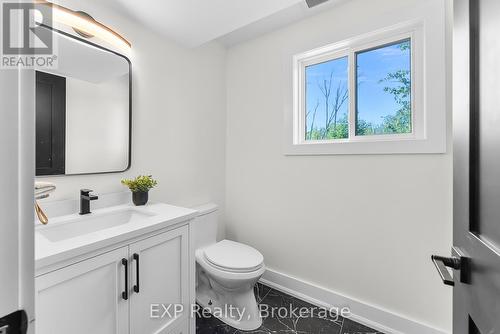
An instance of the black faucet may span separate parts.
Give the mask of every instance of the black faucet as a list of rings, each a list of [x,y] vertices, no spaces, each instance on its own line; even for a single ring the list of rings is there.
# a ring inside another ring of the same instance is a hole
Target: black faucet
[[[91,213],[90,208],[90,201],[99,199],[97,195],[90,195],[90,192],[94,191],[93,190],[85,189],[81,189],[80,192],[80,215],[90,214]]]

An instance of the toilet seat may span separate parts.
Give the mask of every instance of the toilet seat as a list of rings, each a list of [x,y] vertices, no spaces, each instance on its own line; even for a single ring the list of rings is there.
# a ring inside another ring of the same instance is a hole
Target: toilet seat
[[[220,270],[231,272],[247,273],[256,271],[263,267],[263,255],[255,249],[247,245],[228,240],[223,240],[202,250],[203,251],[203,257],[208,263],[210,265]]]

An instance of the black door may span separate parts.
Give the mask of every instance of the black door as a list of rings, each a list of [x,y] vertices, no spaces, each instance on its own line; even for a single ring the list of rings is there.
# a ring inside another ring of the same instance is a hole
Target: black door
[[[454,247],[451,258],[433,258],[443,277],[450,285],[454,284],[453,299],[453,334],[478,333],[487,334],[500,333],[500,0],[454,0],[454,8],[454,89],[454,111],[453,115],[454,131]],[[444,265],[453,268],[453,280],[444,270]]]
[[[38,71],[36,73],[36,175],[56,175],[65,173],[65,134],[66,91],[66,78]]]

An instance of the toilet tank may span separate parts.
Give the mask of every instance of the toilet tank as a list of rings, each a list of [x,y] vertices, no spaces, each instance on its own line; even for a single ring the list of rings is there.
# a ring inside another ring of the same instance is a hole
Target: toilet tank
[[[198,211],[198,215],[195,219],[193,223],[194,245],[196,249],[202,248],[216,243],[217,232],[218,222],[218,206],[213,203],[208,203],[203,205],[192,208]]]

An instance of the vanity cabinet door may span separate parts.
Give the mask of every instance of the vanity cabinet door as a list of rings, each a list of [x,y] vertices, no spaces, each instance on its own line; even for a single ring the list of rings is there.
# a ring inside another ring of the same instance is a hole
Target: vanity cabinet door
[[[128,246],[104,254],[40,276],[35,279],[36,291],[36,334],[43,334],[127,334],[129,330],[129,302],[123,298],[122,293],[125,288],[125,266],[121,259],[128,259]]]
[[[173,328],[178,326],[189,316],[189,276],[188,227],[184,226],[138,242],[130,245],[131,273],[130,326],[130,334],[170,333]],[[177,304],[178,313],[174,312]],[[184,307],[181,313],[180,307]],[[170,312],[165,312],[166,308]]]

